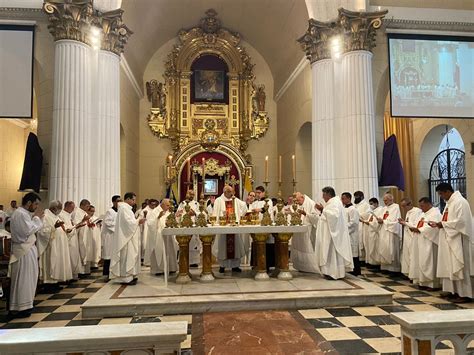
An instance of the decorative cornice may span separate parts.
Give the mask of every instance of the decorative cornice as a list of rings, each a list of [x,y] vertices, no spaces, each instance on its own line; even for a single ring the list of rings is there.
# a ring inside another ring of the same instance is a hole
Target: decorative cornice
[[[124,52],[124,47],[130,36],[133,32],[124,24],[122,20],[122,16],[124,11],[120,9],[101,14],[103,15],[99,16],[103,32],[103,36],[101,44],[101,49],[112,52],[118,55]]]
[[[144,95],[143,91],[137,81],[124,55],[125,54],[122,54],[120,63],[122,69],[132,85],[136,94],[137,94],[138,99],[143,99]]]
[[[331,49],[330,38],[337,37],[341,37],[343,52],[347,52],[359,50],[371,51],[375,46],[375,40],[376,30],[382,26],[383,19],[388,11],[366,12],[355,12],[340,8],[338,11],[338,18],[334,20],[326,22],[320,22],[310,18],[308,29],[304,35],[298,39],[306,56],[311,63],[331,57]]]
[[[42,9],[20,8],[0,7],[0,19],[10,20],[15,19],[41,20],[46,19],[45,15]]]
[[[55,41],[66,39],[78,41],[90,45],[90,29],[96,20],[91,0],[55,0],[45,2],[42,9],[48,14],[50,23],[48,28],[53,36]]]
[[[400,19],[384,19],[384,27],[386,30],[391,29],[410,30],[423,31],[446,31],[459,32],[474,33],[474,22],[457,22],[435,21],[412,20]]]

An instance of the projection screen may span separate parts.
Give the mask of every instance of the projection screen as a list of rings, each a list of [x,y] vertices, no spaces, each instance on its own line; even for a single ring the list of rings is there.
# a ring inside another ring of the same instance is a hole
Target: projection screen
[[[390,75],[391,113],[393,117],[422,117],[445,118],[474,118],[474,37],[435,36],[388,33]]]
[[[0,24],[0,118],[32,118],[33,100],[33,82],[34,38],[34,26],[2,24]]]

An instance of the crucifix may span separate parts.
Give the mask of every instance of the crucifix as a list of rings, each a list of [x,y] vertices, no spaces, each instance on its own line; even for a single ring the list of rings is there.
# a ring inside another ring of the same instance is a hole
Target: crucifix
[[[234,189],[235,191],[235,186],[240,184],[240,180],[236,180],[236,179],[235,175],[231,175],[231,178],[226,181],[226,184],[232,186]]]

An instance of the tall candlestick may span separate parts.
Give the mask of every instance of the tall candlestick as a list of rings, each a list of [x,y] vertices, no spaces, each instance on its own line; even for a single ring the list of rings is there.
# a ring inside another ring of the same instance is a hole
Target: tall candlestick
[[[293,177],[293,181],[296,181],[296,162],[295,155],[292,155],[292,163]]]
[[[279,177],[278,182],[281,183],[282,181],[282,157],[283,156],[279,155]]]
[[[268,156],[266,156],[265,159],[265,181],[269,181],[268,178]]]
[[[203,182],[205,178],[205,158],[202,158],[202,172]]]
[[[171,168],[168,164],[168,166],[166,166],[166,179],[168,179],[168,181],[171,177]]]
[[[188,183],[191,183],[191,169],[190,158],[191,157],[187,158],[187,175]]]

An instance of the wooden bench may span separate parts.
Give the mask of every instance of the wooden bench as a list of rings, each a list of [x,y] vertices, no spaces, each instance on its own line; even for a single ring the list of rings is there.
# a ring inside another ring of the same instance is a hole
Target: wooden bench
[[[187,322],[181,321],[179,322],[147,323],[133,324],[85,326],[2,330],[0,334],[0,354],[61,354],[72,353],[76,355],[89,353],[112,354],[176,354],[181,352],[181,344],[187,337]]]
[[[402,354],[409,355],[428,355],[435,354],[436,347],[440,342],[448,340],[453,344],[455,355],[467,354],[467,349],[471,341],[474,341],[474,309],[466,309],[464,310],[453,310],[429,312],[413,312],[391,313],[391,318],[398,322],[401,327],[401,332]]]

